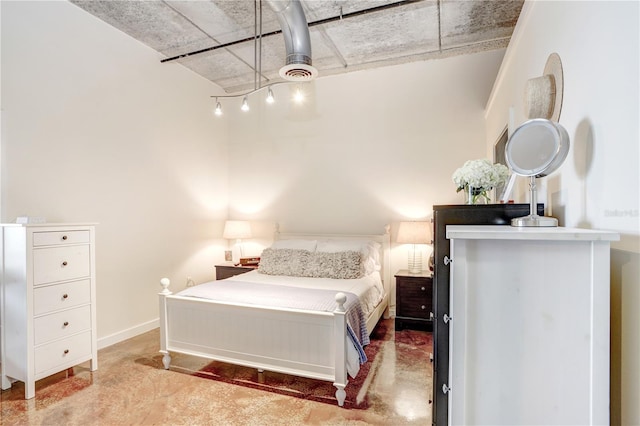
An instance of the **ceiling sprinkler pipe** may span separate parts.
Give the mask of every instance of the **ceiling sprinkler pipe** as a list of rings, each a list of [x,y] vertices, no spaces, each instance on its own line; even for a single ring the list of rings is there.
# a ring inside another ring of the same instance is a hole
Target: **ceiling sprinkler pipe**
[[[275,12],[281,27],[284,38],[286,51],[286,64],[280,71],[280,76],[287,80],[296,81],[313,80],[317,75],[317,70],[312,66],[311,45],[308,24],[299,0],[266,0],[266,2]]]

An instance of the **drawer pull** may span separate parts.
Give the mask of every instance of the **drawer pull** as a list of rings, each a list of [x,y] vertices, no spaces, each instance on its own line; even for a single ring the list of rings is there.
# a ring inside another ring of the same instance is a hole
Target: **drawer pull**
[[[426,289],[423,285],[421,288],[422,291],[425,291]]]
[[[426,307],[425,305],[421,305],[421,309],[423,310],[427,308]]]
[[[68,320],[67,322],[66,320],[63,324],[64,327],[67,327],[69,324]]]
[[[63,352],[65,355],[69,353],[69,349],[65,349]]]
[[[67,299],[69,297],[68,294],[64,293],[66,294],[63,294],[62,298],[65,299]]]
[[[65,241],[69,238],[68,237],[67,235],[63,235],[62,238],[63,241]]]
[[[68,262],[67,261],[63,261],[62,264],[63,268],[64,267],[68,265]]]

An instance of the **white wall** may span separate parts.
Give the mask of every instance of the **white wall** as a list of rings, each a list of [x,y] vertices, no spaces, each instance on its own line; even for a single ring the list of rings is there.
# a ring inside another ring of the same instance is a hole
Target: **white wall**
[[[385,224],[393,223],[393,239],[398,221],[430,217],[433,204],[460,203],[462,199],[451,179],[451,174],[467,160],[484,156],[484,108],[504,52],[500,50],[433,61],[419,62],[321,78],[303,87],[309,97],[303,105],[296,105],[289,99],[296,86],[276,86],[274,90],[278,103],[265,106],[262,94],[250,97],[251,109],[248,113],[237,112],[239,104],[229,104],[226,110],[231,110],[230,167],[230,210],[232,215],[258,221],[279,222],[283,230],[290,232],[314,231],[340,233],[381,233]],[[393,271],[407,266],[406,253],[395,253]]]
[[[513,108],[515,126],[525,122],[523,96],[526,80],[541,75],[548,55],[556,51],[562,59],[564,74],[564,98],[560,122],[568,131],[571,139],[569,156],[558,172],[540,181],[539,185],[546,188],[546,200],[552,212],[565,226],[612,230],[621,232],[621,241],[613,244],[611,263],[612,309],[611,320],[611,424],[640,424],[640,317],[640,190],[639,100],[640,2],[534,1],[526,3],[509,45],[487,108],[487,152],[492,152],[492,146],[508,121],[509,107]]]
[[[259,243],[247,244],[257,252],[272,239],[272,223],[280,222],[284,231],[381,233],[385,224],[428,217],[433,204],[455,203],[461,199],[449,177],[467,159],[483,156],[483,109],[502,57],[503,50],[321,78],[306,87],[310,95],[306,104],[299,108],[284,100],[291,87],[279,86],[274,89],[280,101],[272,108],[254,105],[250,114],[234,112],[226,100],[224,117],[212,119],[210,94],[222,93],[218,87],[175,64],[160,64],[160,55],[67,2],[2,2],[2,199],[2,221],[11,222],[19,215],[45,216],[51,222],[97,222],[98,338],[104,345],[152,326],[157,316],[156,294],[160,276],[169,276],[179,291],[189,275],[197,282],[213,277],[213,265],[221,261],[227,242],[221,239],[222,223],[226,217],[252,219]],[[395,251],[393,269],[406,268],[406,253]]]
[[[151,326],[158,316],[157,295],[160,277],[170,276],[178,289],[183,287],[189,274],[197,281],[214,277],[213,264],[223,258],[222,224],[227,215],[227,125],[212,120],[210,95],[220,88],[178,65],[160,65],[160,55],[67,2],[20,2],[2,1],[2,220],[9,223],[19,215],[45,216],[51,222],[97,222],[97,305],[98,337],[104,345],[132,327]]]

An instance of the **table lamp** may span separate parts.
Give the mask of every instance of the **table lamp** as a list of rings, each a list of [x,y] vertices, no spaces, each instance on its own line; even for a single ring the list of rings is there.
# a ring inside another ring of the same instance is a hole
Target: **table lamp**
[[[410,273],[417,274],[422,273],[422,251],[419,245],[431,243],[431,224],[427,221],[413,221],[411,222],[400,222],[397,240],[398,243],[407,244],[411,244],[414,246],[408,252],[408,268]]]
[[[249,221],[233,220],[227,220],[224,227],[223,234],[223,238],[231,240],[236,240],[236,242],[239,246],[240,252],[240,256],[244,257],[243,249],[242,244],[242,239],[251,238],[252,236],[250,223]]]

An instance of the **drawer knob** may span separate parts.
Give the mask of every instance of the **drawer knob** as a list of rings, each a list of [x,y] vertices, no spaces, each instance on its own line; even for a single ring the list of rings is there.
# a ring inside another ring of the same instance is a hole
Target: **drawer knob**
[[[69,349],[65,349],[63,352],[65,355],[69,353]]]
[[[422,310],[426,309],[426,306],[425,305],[421,305],[421,309],[424,309]]]
[[[68,320],[67,322],[66,320],[63,324],[63,326],[67,327],[69,324]]]
[[[67,299],[69,297],[68,294],[64,293],[66,294],[63,294],[62,298],[65,299]]]
[[[62,264],[63,267],[68,265],[68,262],[67,261],[63,261]]]
[[[66,241],[68,238],[68,236],[67,235],[63,235],[62,238],[62,240]]]
[[[426,289],[423,285],[421,288],[422,291],[425,291]]]

